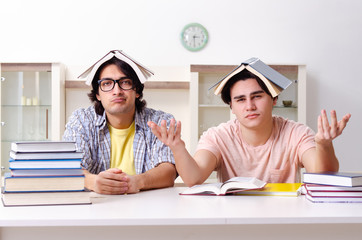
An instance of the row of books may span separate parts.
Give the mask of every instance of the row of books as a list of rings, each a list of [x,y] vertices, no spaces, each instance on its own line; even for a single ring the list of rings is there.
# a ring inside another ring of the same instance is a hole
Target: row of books
[[[12,142],[11,147],[9,165],[10,172],[5,173],[4,184],[2,191],[2,199],[4,206],[50,205],[67,204],[90,204],[89,192],[85,190],[84,181],[84,174],[81,166],[82,152],[77,151],[75,142],[55,141],[44,141],[32,142]]]
[[[340,172],[328,172],[324,173],[304,173],[303,182],[303,188],[302,190],[308,200],[315,203],[362,203],[362,173]]]

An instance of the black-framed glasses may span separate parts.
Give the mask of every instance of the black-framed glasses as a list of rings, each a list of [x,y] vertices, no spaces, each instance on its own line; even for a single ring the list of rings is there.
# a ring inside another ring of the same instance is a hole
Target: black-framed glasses
[[[126,90],[130,90],[134,88],[133,81],[127,77],[123,77],[117,80],[116,80],[109,78],[105,78],[98,80],[98,85],[99,83],[100,89],[104,92],[112,91],[116,83],[118,83],[118,85],[121,89]]]

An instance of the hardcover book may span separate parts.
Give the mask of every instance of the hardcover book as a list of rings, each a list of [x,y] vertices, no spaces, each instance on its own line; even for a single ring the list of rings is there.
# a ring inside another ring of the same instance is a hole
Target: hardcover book
[[[306,192],[307,191],[362,191],[362,186],[358,187],[349,187],[337,186],[329,185],[311,184],[303,184],[303,188],[306,190],[302,190]]]
[[[259,77],[264,83],[270,92],[273,97],[276,97],[282,91],[288,87],[292,82],[287,78],[257,58],[251,58],[241,63],[237,68],[232,71],[210,88],[211,89],[215,87],[214,94],[216,95],[220,94],[225,85],[229,79],[240,72],[245,69]]]
[[[40,176],[18,177],[14,177],[9,174],[11,173],[5,173],[4,182],[4,192],[33,192],[56,191],[80,191],[84,190],[84,175],[80,176]]]
[[[71,192],[42,192],[20,193],[2,193],[2,199],[4,207],[19,206],[33,206],[56,205],[63,205],[86,204],[91,204],[90,195],[90,191],[75,191]]]
[[[102,64],[107,61],[114,57],[115,57],[127,63],[133,68],[137,75],[141,83],[145,83],[147,79],[153,75],[155,74],[149,69],[142,65],[138,62],[125,53],[124,51],[120,50],[112,50],[100,59],[78,77],[82,79],[86,78],[86,83],[87,85],[91,85],[93,79],[97,71]]]
[[[317,196],[313,196],[307,193],[305,196],[307,200],[308,200],[314,203],[362,203],[362,197],[335,197]]]
[[[79,159],[83,157],[83,152],[78,151],[76,152],[18,152],[10,151],[10,158],[16,160],[41,160],[46,159],[44,160],[55,159]]]
[[[12,142],[11,145],[11,151],[16,152],[69,152],[73,152],[77,150],[75,142],[67,141],[22,141],[18,142]]]
[[[362,186],[362,173],[342,172],[326,172],[322,173],[304,173],[303,176],[303,182],[306,183],[318,184],[327,185],[343,186],[348,187]]]
[[[81,159],[67,159],[47,160],[18,160],[10,159],[9,162],[9,167],[11,170],[18,169],[53,169],[57,168],[64,169],[80,169],[81,167]]]
[[[84,175],[83,170],[84,169],[13,169],[15,170],[11,170],[11,176],[16,177],[36,176],[80,176]]]
[[[250,189],[259,189],[265,186],[266,182],[263,181],[256,178],[248,177],[234,177],[223,183],[215,183],[196,185],[187,189],[180,193],[180,195],[224,195],[237,192],[244,191]]]
[[[361,197],[362,199],[362,191],[307,191],[307,194],[314,197]]]

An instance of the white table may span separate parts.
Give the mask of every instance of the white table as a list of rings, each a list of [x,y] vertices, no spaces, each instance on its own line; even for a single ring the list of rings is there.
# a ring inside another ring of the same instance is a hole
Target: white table
[[[362,239],[362,204],[324,203],[317,204],[309,202],[303,197],[222,196],[181,196],[177,194],[184,188],[170,188],[142,192],[137,194],[117,196],[101,196],[94,199],[93,205],[18,207],[6,207],[0,206],[0,240],[24,239],[28,240],[37,239],[65,240],[70,239],[176,239],[301,239]]]

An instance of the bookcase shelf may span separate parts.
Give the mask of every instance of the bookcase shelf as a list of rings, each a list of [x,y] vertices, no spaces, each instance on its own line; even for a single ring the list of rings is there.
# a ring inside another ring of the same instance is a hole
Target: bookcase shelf
[[[57,63],[0,63],[0,69],[1,77],[0,90],[1,96],[0,101],[1,111],[0,115],[1,121],[0,133],[1,139],[0,151],[2,168],[8,171],[8,165],[10,146],[12,141],[39,140],[60,140],[64,131],[65,121],[65,94],[64,83],[65,77],[63,64]]]

